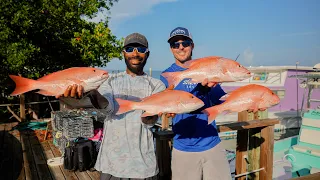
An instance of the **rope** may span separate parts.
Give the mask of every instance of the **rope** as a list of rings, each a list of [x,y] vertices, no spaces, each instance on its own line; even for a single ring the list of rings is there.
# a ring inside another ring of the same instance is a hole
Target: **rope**
[[[289,159],[288,161],[286,157],[288,156],[292,156],[294,158],[292,159],[294,163],[295,161],[296,163],[296,159],[294,155],[292,154],[287,154],[283,156],[281,160],[279,160],[275,161],[273,166],[277,165],[275,164],[279,162],[285,163],[284,162],[292,163],[289,161]]]
[[[55,100],[51,101],[48,100],[48,102],[46,101],[32,102],[26,103],[24,103],[29,105],[30,104],[39,104],[46,103],[59,102],[59,100]],[[0,107],[4,106],[2,107],[17,105],[21,105],[19,104],[0,104]]]
[[[51,111],[54,111],[51,103],[49,99],[47,98],[49,97],[46,97],[51,109]]]
[[[262,170],[264,170],[264,168],[259,168],[261,169],[252,170],[254,171],[247,172],[240,174],[234,176],[234,178],[240,177],[246,175],[253,173],[258,172]]]

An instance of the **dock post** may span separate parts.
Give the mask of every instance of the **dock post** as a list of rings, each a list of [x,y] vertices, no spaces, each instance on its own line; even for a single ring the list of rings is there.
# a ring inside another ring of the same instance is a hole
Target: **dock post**
[[[153,133],[156,140],[156,153],[157,161],[159,169],[159,180],[170,180],[171,178],[171,141],[173,137],[173,132],[171,131],[157,131]]]
[[[261,128],[253,128],[255,129],[243,130],[238,130],[237,137],[237,141],[236,164],[236,175],[256,170],[262,167],[260,163],[261,153],[261,145],[264,140],[261,134]],[[242,122],[261,119],[267,119],[268,115],[267,110],[265,111],[259,111],[255,113],[245,111],[238,113],[238,122]],[[248,179],[260,180],[259,179],[260,172],[257,172],[248,174]],[[237,178],[241,180],[245,179],[245,176]]]
[[[265,169],[261,171],[260,170],[259,176],[260,174],[260,179],[267,180],[272,180],[273,168],[273,160],[274,140],[274,126],[266,126],[268,127],[264,127],[261,131],[261,136],[263,140],[262,144],[261,142],[260,163],[260,167],[262,167]]]
[[[236,157],[236,166],[235,173],[236,175],[241,174],[247,172],[247,163],[245,159],[247,156],[248,138],[248,130],[246,129],[242,130],[238,130],[237,133],[237,138]],[[243,111],[243,112],[238,113],[238,122],[243,122],[248,120],[248,115],[247,111]],[[237,180],[244,180],[246,179],[245,176],[240,176],[242,177],[237,178]]]
[[[26,117],[25,112],[25,96],[26,95],[22,94],[20,96],[20,117],[21,121],[24,121]]]

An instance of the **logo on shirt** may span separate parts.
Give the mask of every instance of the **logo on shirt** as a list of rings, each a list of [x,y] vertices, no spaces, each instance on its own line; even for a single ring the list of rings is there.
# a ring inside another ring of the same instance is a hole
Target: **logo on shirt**
[[[184,85],[188,88],[195,88],[195,86],[199,83],[191,82],[191,79],[187,79],[183,81],[182,84]]]

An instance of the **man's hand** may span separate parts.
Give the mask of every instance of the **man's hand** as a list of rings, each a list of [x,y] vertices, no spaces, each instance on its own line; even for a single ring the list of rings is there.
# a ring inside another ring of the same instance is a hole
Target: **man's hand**
[[[159,115],[157,116],[162,117],[163,114],[165,114],[165,115],[168,119],[170,117],[174,118],[176,114],[176,113],[163,113],[161,112],[157,114]]]
[[[169,87],[164,90],[165,91],[169,90],[173,90],[174,89],[174,85],[170,85]]]
[[[65,93],[57,96],[55,97],[58,98],[62,96],[67,97],[76,97],[81,98],[83,95],[83,90],[84,90],[83,86],[75,84],[74,85],[68,86],[68,88],[63,92]]]
[[[248,113],[255,112],[255,110],[253,109],[248,109],[248,111],[247,109]],[[264,111],[268,108],[259,108],[258,111]]]
[[[210,88],[213,87],[214,87],[219,83],[213,82],[209,82],[207,78],[205,79],[204,80],[201,84],[202,86],[206,86]]]

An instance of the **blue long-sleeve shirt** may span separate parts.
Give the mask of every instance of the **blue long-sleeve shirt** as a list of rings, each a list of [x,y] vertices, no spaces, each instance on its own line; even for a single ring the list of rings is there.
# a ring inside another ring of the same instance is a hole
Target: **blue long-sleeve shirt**
[[[210,149],[220,143],[221,141],[218,134],[215,121],[208,125],[208,116],[200,111],[206,108],[222,103],[219,99],[226,94],[223,90],[220,85],[210,88],[203,87],[200,83],[191,83],[189,79],[183,79],[174,89],[178,90],[182,90],[190,93],[194,95],[203,101],[205,105],[201,108],[193,112],[182,114],[178,114],[173,118],[172,123],[172,129],[174,133],[174,138],[173,147],[178,150],[192,152],[199,152],[204,151]],[[186,70],[174,63],[167,69],[162,72],[174,72]],[[166,79],[160,75],[160,79],[168,88],[168,83]]]

